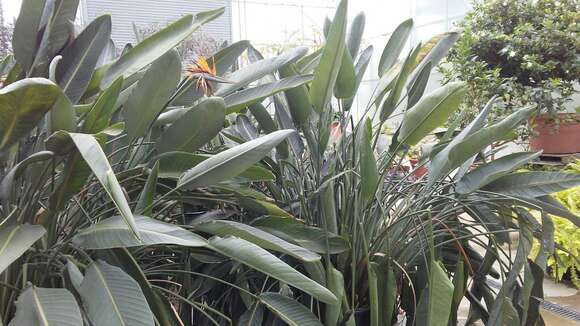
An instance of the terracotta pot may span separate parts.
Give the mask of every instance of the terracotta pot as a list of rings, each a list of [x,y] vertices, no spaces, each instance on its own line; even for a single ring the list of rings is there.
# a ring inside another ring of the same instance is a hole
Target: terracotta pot
[[[572,116],[572,119],[568,118],[569,121],[561,121],[558,128],[553,121],[543,116],[536,117],[532,122],[534,126],[533,130],[535,135],[530,138],[530,148],[535,151],[542,150],[544,154],[569,154],[580,153],[580,114],[576,114],[576,117]],[[562,118],[564,118],[566,114],[561,114]]]

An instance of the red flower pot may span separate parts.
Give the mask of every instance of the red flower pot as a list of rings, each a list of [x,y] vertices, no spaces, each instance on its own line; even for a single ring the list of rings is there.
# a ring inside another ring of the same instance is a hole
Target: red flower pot
[[[561,114],[562,120],[557,127],[554,121],[544,116],[538,116],[532,120],[534,134],[530,139],[530,148],[535,151],[542,150],[544,154],[569,154],[580,153],[580,114],[572,115],[572,119],[564,119],[566,114]]]

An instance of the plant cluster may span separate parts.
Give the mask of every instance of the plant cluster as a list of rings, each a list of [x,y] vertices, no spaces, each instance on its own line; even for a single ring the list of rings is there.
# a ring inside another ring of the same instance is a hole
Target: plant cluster
[[[456,113],[465,94],[465,83],[451,83],[424,95],[431,69],[443,58],[458,36],[454,33],[441,36],[436,44],[418,45],[399,60],[414,24],[409,19],[396,28],[381,55],[378,73],[380,80],[360,122],[351,116],[352,102],[373,53],[372,46],[359,51],[365,20],[358,15],[347,34],[347,0],[341,1],[326,31],[326,45],[312,53],[300,47],[266,59],[246,41],[234,43],[183,69],[176,47],[198,29],[224,12],[220,9],[185,16],[116,55],[110,49],[111,16],[98,17],[76,36],[69,27],[79,2],[74,0],[46,1],[24,0],[13,38],[14,56],[7,57],[1,66],[4,77],[0,95],[0,325],[280,325],[390,325],[399,322],[409,325],[456,325],[458,306],[464,298],[470,302],[469,322],[482,320],[489,325],[524,325],[541,321],[538,301],[547,260],[554,252],[552,213],[580,225],[580,219],[548,195],[580,184],[578,174],[516,171],[540,153],[516,153],[494,160],[488,145],[504,139],[533,112],[522,108],[496,124],[485,123],[493,104],[489,103],[458,135],[448,134],[410,171],[401,166],[410,149]],[[381,129],[395,113],[404,115],[387,150],[378,152],[376,146]],[[520,233],[515,257],[501,249],[511,231]],[[533,238],[542,240],[537,258],[528,260]],[[237,70],[236,62],[244,52],[251,63]],[[489,284],[488,277],[502,279],[499,291]],[[543,213],[539,223],[527,209]],[[418,177],[414,170],[426,167],[429,173]],[[472,169],[476,157],[485,158]]]
[[[526,105],[534,105],[539,112],[547,113],[554,119],[559,120],[557,113],[565,111],[565,106],[575,92],[574,85],[580,80],[580,63],[578,59],[580,55],[580,4],[575,0],[540,0],[536,1],[520,0],[509,1],[497,0],[473,1],[473,8],[458,25],[462,30],[462,35],[447,57],[447,63],[440,68],[447,79],[457,79],[467,82],[469,95],[465,101],[465,106],[474,115],[490,97],[498,94],[504,101],[504,105],[498,105],[494,110],[492,118],[503,118],[514,110]]]

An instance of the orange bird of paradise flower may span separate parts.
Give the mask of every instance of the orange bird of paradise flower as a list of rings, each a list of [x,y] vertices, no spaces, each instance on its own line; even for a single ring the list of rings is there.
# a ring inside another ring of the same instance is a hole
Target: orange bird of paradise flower
[[[204,95],[209,96],[213,95],[214,89],[211,81],[226,82],[226,81],[218,77],[217,74],[216,68],[214,63],[210,66],[207,59],[201,56],[193,62],[193,64],[187,66],[186,73],[189,79],[196,79],[196,87],[203,92]]]

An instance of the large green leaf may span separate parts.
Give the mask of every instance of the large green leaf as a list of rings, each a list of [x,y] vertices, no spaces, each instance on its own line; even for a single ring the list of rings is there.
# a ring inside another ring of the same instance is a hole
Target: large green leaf
[[[145,39],[123,55],[108,68],[101,82],[101,87],[106,87],[112,82],[120,76],[129,76],[142,69],[167,52],[172,49],[204,24],[209,22],[221,15],[224,11],[224,7],[213,10],[199,13],[194,16],[188,15],[185,16],[156,33]]]
[[[326,288],[302,274],[272,254],[258,246],[252,243],[242,239],[234,237],[228,237],[224,238],[218,237],[214,237],[209,240],[209,248],[221,254],[246,265],[296,288],[301,290],[310,295],[314,298],[323,302],[333,304],[337,302],[337,298]]]
[[[159,176],[162,178],[177,179],[184,173],[211,157],[210,155],[194,154],[183,152],[169,152],[163,154],[158,157],[160,165]],[[267,169],[257,165],[253,165],[236,176],[223,181],[220,183],[243,183],[261,181],[269,181],[274,179],[274,175]]]
[[[323,325],[309,309],[296,300],[277,293],[267,292],[260,295],[260,301],[269,309],[290,326],[321,326]]]
[[[307,120],[312,110],[312,106],[306,85],[302,85],[291,89],[287,89],[284,93],[288,103],[288,109],[293,121],[296,126],[302,126]],[[299,75],[298,71],[295,64],[290,64],[281,68],[279,73],[282,78],[285,78]],[[254,110],[250,107],[255,117],[256,115]],[[268,132],[274,131],[272,130]]]
[[[299,47],[276,57],[259,60],[227,75],[225,78],[233,83],[224,83],[218,85],[215,95],[224,97],[232,93],[241,88],[245,87],[251,83],[275,72],[285,65],[295,62],[307,52],[307,48]]]
[[[17,81],[1,89],[0,90],[0,151],[5,149],[16,142],[34,128],[57,101],[62,94],[58,86],[46,79],[40,78],[30,78]]]
[[[73,105],[70,101],[67,96],[60,96],[50,111],[49,119],[50,128],[50,132],[55,132],[61,130],[70,131],[74,131],[76,128],[76,119],[75,110]]]
[[[21,66],[25,73],[28,73],[36,55],[36,51],[39,41],[39,32],[43,13],[47,0],[23,0],[21,6],[19,15],[15,23],[13,32],[12,47],[14,52],[14,56],[16,60]]]
[[[330,326],[331,325],[339,325],[338,323],[342,315],[342,309],[341,305],[342,301],[346,299],[345,294],[344,278],[342,273],[336,269],[330,264],[328,264],[327,269],[327,286],[331,291],[338,299],[339,303],[333,305],[327,304],[326,308],[325,319],[325,324]]]
[[[115,81],[100,95],[92,106],[87,114],[82,128],[83,132],[92,134],[97,133],[109,126],[113,114],[116,108],[116,104],[122,89],[123,81],[123,77],[120,77]]]
[[[412,31],[413,27],[413,19],[407,19],[398,26],[393,32],[389,40],[384,49],[379,62],[378,71],[378,75],[381,76],[395,64],[409,37]]]
[[[91,134],[69,133],[61,131],[51,136],[57,138],[69,139],[73,142],[81,156],[92,171],[121,214],[123,218],[135,237],[139,238],[136,228],[133,215],[127,201],[122,189],[98,141]],[[54,146],[59,146],[55,144]]]
[[[224,237],[229,235],[238,237],[253,243],[263,248],[287,254],[300,260],[308,262],[320,260],[320,256],[308,250],[288,242],[260,229],[244,224],[232,221],[219,220],[200,223],[195,225],[195,229],[207,233]]]
[[[465,94],[464,82],[453,82],[435,90],[421,99],[417,104],[407,111],[401,125],[398,137],[398,141],[411,146],[415,145],[436,128],[445,123],[451,114],[457,110],[462,102]]]
[[[101,53],[108,43],[111,33],[111,17],[108,15],[103,15],[92,21],[74,41],[62,53],[63,58],[58,65],[56,71],[56,80],[72,103],[75,104],[80,100],[86,89],[90,81],[99,57]]]
[[[448,32],[435,36],[424,45],[418,57],[419,64],[416,71],[410,79],[410,84],[414,84],[422,70],[423,72],[426,65],[430,65],[433,67],[437,66],[442,59],[443,59],[459,37],[461,33],[455,32]]]
[[[124,326],[151,326],[155,325],[154,318],[142,291],[137,282],[125,273],[122,269],[108,264],[103,261],[96,261],[88,267],[79,292],[85,305],[88,316],[94,326],[111,326],[115,325]]]
[[[355,65],[354,69],[355,69],[356,80],[354,85],[355,95],[345,100],[343,105],[343,109],[348,111],[352,106],[354,99],[356,95],[356,91],[358,90],[363,78],[372,57],[374,47],[371,45],[364,50],[360,55],[358,60]]]
[[[164,108],[180,80],[181,74],[181,61],[179,55],[176,50],[171,50],[153,62],[139,81],[136,87],[132,92],[127,101],[124,107],[124,114],[126,123],[128,143],[138,138],[146,135],[155,120]]]
[[[447,326],[451,311],[451,306],[454,292],[454,288],[445,271],[438,262],[431,260],[429,271],[429,282],[426,289],[422,291],[418,306],[416,319],[419,325],[432,326]]]
[[[393,85],[391,90],[382,105],[380,119],[381,117],[381,121],[387,120],[398,106],[403,90],[412,71],[416,65],[416,58],[419,52],[420,48],[418,45],[415,49],[410,52],[405,61]]]
[[[356,78],[356,74],[354,66],[353,59],[347,49],[345,49],[343,57],[341,61],[341,65],[336,81],[334,89],[334,94],[337,98],[342,99],[347,99],[353,97],[355,94]]]
[[[536,158],[540,156],[542,152],[521,152],[519,153],[513,153],[494,160],[486,164],[479,166],[474,170],[465,175],[456,185],[456,191],[460,194],[467,194],[479,189],[493,181],[511,172]]]
[[[505,138],[507,134],[511,132],[523,121],[531,115],[533,108],[523,109],[515,112],[496,124],[487,127],[483,127],[486,115],[492,107],[489,104],[478,116],[473,122],[465,128],[442,150],[435,155],[432,159],[429,166],[428,183],[432,184],[437,180],[463,164],[481,151],[487,146],[497,141]]]
[[[364,12],[361,12],[356,15],[354,19],[352,20],[347,39],[347,48],[352,58],[355,59],[358,55],[359,50],[363,35],[365,27],[365,23],[366,19]]]
[[[328,233],[322,229],[307,225],[299,220],[273,216],[266,216],[254,221],[253,225],[263,230],[273,234],[287,241],[295,243],[314,252],[321,253],[337,254],[345,251],[349,249],[349,243],[343,238],[335,234]]]
[[[368,202],[373,200],[379,183],[379,175],[376,161],[372,147],[372,123],[369,117],[367,120],[359,126],[357,138],[357,143],[359,155],[359,172],[361,180],[361,196]]]
[[[83,324],[83,320],[80,309],[73,295],[68,290],[60,288],[41,288],[34,286],[29,286],[20,294],[16,302],[16,313],[14,318],[9,324],[9,326],[78,326]]]
[[[7,267],[24,253],[38,240],[47,232],[42,226],[38,225],[20,224],[22,225],[5,226],[0,229],[0,273],[2,273]]]
[[[484,187],[486,191],[498,192],[506,195],[533,198],[547,195],[574,187],[580,186],[580,174],[556,172],[551,172],[535,171],[533,172],[526,172],[514,173],[503,176]]]
[[[166,223],[144,216],[135,216],[135,224],[142,239],[137,239],[131,235],[131,231],[120,216],[116,216],[107,219],[78,232],[73,239],[73,243],[85,249],[103,249],[140,246],[162,244],[171,244],[192,247],[201,247],[207,245],[207,241],[203,238],[176,225]]]
[[[246,170],[251,166],[259,161],[271,151],[278,144],[293,133],[293,130],[279,130],[262,137],[247,142],[219,153],[202,162],[186,172],[179,178],[177,188],[183,188],[192,189],[218,183],[236,176]]]
[[[311,99],[315,110],[322,113],[327,104],[331,99],[333,91],[340,68],[345,49],[346,20],[347,16],[347,0],[341,0],[338,6],[329,32],[328,37],[321,56],[319,66],[315,69],[314,78],[310,90]]]
[[[217,75],[223,75],[235,64],[242,53],[247,50],[250,45],[249,41],[243,40],[234,43],[216,52],[213,56],[208,59],[210,63],[215,65]]]
[[[267,97],[277,93],[303,85],[311,81],[313,76],[305,75],[307,76],[294,76],[286,78],[269,83],[246,89],[237,92],[229,95],[224,98],[228,114],[237,112],[249,105],[260,102]]]
[[[374,262],[370,262],[369,265],[368,275],[369,281],[369,295],[371,315],[371,325],[373,326],[390,325],[392,317],[396,304],[397,288],[395,275],[390,264]]]
[[[71,26],[72,22],[76,19],[78,7],[80,0],[57,0],[54,7],[52,24],[49,36],[49,54],[52,55],[59,52],[62,48],[71,38],[72,31]]]

